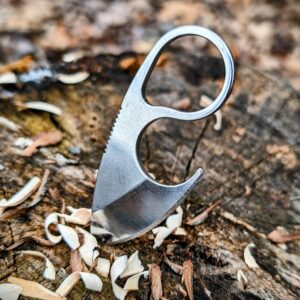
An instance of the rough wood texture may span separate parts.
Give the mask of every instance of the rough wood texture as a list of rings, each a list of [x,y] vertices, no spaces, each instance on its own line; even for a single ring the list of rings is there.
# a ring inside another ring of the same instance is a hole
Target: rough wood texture
[[[222,110],[223,120],[222,130],[218,132],[213,129],[214,117],[200,122],[159,121],[150,126],[142,141],[142,156],[146,168],[164,182],[179,182],[194,172],[196,168],[203,167],[205,171],[204,179],[189,196],[184,205],[184,221],[196,215],[211,203],[220,199],[224,203],[202,224],[195,227],[184,226],[188,234],[182,238],[170,236],[158,250],[152,250],[153,241],[150,233],[136,240],[114,247],[103,245],[102,256],[109,257],[110,253],[127,254],[139,249],[143,264],[158,263],[162,270],[164,296],[170,299],[181,299],[182,295],[175,285],[181,281],[181,276],[173,272],[163,261],[164,252],[171,252],[170,259],[179,264],[190,258],[194,265],[194,299],[295,299],[300,296],[296,277],[300,270],[299,242],[290,242],[286,251],[242,226],[232,223],[222,216],[225,210],[257,228],[257,232],[268,233],[279,225],[294,229],[299,222],[299,201],[290,201],[299,191],[299,95],[282,80],[246,67],[237,67],[237,79],[231,99]],[[76,64],[59,67],[62,72],[78,68],[91,72],[90,78],[82,83],[70,86],[51,81],[41,84],[27,84],[20,89],[13,100],[43,100],[60,106],[63,110],[62,117],[53,117],[48,114],[28,111],[18,112],[10,101],[0,101],[1,113],[22,126],[21,132],[17,134],[1,127],[0,135],[1,163],[5,168],[1,172],[0,198],[9,196],[14,193],[33,175],[42,176],[44,168],[51,168],[49,188],[56,188],[69,205],[76,207],[90,207],[93,189],[90,183],[88,173],[96,169],[114,118],[134,72],[124,71],[118,66],[127,57],[137,58],[132,54],[117,56],[102,56],[82,59]],[[153,102],[168,105],[187,96],[192,100],[191,109],[199,109],[199,98],[203,93],[214,98],[222,82],[221,61],[211,57],[198,57],[178,50],[171,53],[163,66],[155,70],[148,87],[148,93]],[[0,244],[2,250],[28,234],[44,236],[43,223],[46,215],[60,209],[62,203],[47,193],[42,202],[27,213],[7,221],[0,222]],[[14,251],[0,251],[0,278],[2,282],[10,275],[38,281],[50,288],[57,288],[63,277],[63,271],[54,282],[42,280],[43,262],[34,258],[14,255]],[[17,136],[31,136],[42,131],[59,128],[64,134],[63,142],[55,147],[50,147],[28,158],[20,157],[12,146]],[[33,242],[28,242],[18,248],[40,250],[51,258],[57,270],[64,268],[69,271],[69,251],[63,243],[53,247],[42,247]],[[79,284],[68,299],[113,299],[109,280],[104,280],[104,288],[101,294],[88,292]],[[243,250],[250,241],[257,245],[254,255],[260,267],[257,271],[248,269],[243,260]],[[79,160],[78,165],[60,167],[54,163],[49,163],[49,158],[57,152]],[[142,279],[140,291],[129,294],[134,299],[150,299],[150,285],[146,279]],[[245,289],[236,277],[238,268],[244,270],[249,282]],[[70,154],[68,148],[75,145],[82,147],[82,153],[78,156]]]

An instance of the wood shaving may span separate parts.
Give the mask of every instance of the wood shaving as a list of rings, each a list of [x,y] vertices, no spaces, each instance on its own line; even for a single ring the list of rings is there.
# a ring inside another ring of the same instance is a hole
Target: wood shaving
[[[2,126],[10,130],[15,132],[19,131],[20,127],[15,123],[4,117],[0,116],[0,126]]]
[[[98,257],[97,261],[97,265],[95,266],[95,270],[101,275],[106,278],[108,277],[110,270],[110,266],[111,264],[109,259],[105,259],[105,258]]]
[[[22,189],[15,194],[8,200],[4,199],[0,200],[0,216],[6,208],[11,207],[17,206],[24,202],[26,200],[37,190],[40,185],[41,181],[39,177],[34,176],[24,185]]]
[[[0,84],[13,84],[17,83],[17,77],[14,73],[10,72],[6,72],[8,73],[0,74]]]
[[[25,251],[21,251],[17,252],[17,253],[25,255],[30,255],[32,256],[41,258],[45,260],[46,268],[43,275],[46,279],[54,280],[56,275],[55,269],[52,263],[43,253],[38,251],[24,250]]]
[[[145,271],[134,275],[128,278],[125,284],[123,289],[127,291],[139,290],[139,280],[141,276],[148,277],[149,273],[149,271]]]
[[[21,294],[26,297],[36,298],[44,300],[66,300],[66,298],[59,295],[44,287],[40,284],[36,282],[28,280],[21,279],[16,277],[11,276],[8,278],[8,282],[15,284],[21,288],[22,290]]]
[[[246,276],[242,270],[240,268],[237,273],[237,279],[242,285],[244,289],[247,286],[248,282],[248,280]]]
[[[9,283],[3,283],[1,284],[0,285],[0,299],[5,300],[17,300],[22,292],[22,288],[15,284]]]
[[[250,249],[253,248],[255,248],[255,244],[253,243],[251,243],[247,245],[247,246],[244,250],[244,260],[246,264],[250,269],[254,269],[259,268],[258,264],[257,264],[255,259],[252,254]]]
[[[151,264],[149,267],[149,275],[151,283],[151,293],[153,300],[160,300],[163,294],[162,292],[161,273],[160,267],[156,264]]]
[[[67,63],[74,62],[80,59],[85,56],[83,55],[86,54],[82,51],[75,51],[73,52],[65,53],[62,58],[63,61]]]
[[[50,131],[52,132],[47,132],[41,133],[34,137],[33,139],[33,143],[26,148],[21,154],[24,156],[29,157],[33,155],[33,154],[37,152],[39,147],[43,147],[51,145],[55,145],[59,143],[62,139],[62,133],[59,131]]]
[[[120,276],[120,278],[124,278],[130,276],[143,272],[144,268],[141,261],[138,256],[138,251],[135,251],[129,258],[127,262],[127,267],[124,271]]]
[[[185,285],[187,290],[188,295],[190,300],[192,300],[194,299],[193,292],[193,264],[191,260],[188,260],[183,263],[182,278],[182,283],[183,281]]]
[[[270,233],[267,235],[268,239],[275,243],[285,243],[294,240],[300,239],[300,231],[290,232],[281,227],[278,227]]]
[[[121,300],[125,299],[125,297],[127,293],[127,291],[120,287],[116,282],[117,278],[126,270],[128,260],[127,255],[122,255],[124,256],[117,257],[113,264],[112,265],[110,274],[113,291],[114,294],[117,299]]]
[[[87,79],[90,75],[88,72],[77,72],[79,73],[69,74],[56,74],[56,78],[61,82],[65,84],[77,84],[81,82],[82,82]]]
[[[192,219],[185,223],[191,226],[195,226],[201,224],[209,215],[216,207],[220,206],[221,202],[222,201],[217,201],[211,205],[201,213]]]
[[[181,284],[177,284],[176,287],[183,296],[185,299],[188,295],[186,291],[182,286]]]
[[[168,217],[166,221],[166,226],[168,227],[161,226],[153,229],[152,232],[156,235],[155,237],[153,249],[159,247],[168,236],[174,231],[181,226],[182,221],[183,211],[181,207],[179,206],[176,210],[177,214],[172,215]]]
[[[92,290],[94,291],[101,292],[103,285],[103,284],[100,278],[96,275],[91,273],[83,272],[74,272],[69,275],[62,283],[58,288],[55,293],[61,296],[67,296],[74,286],[78,283],[80,279],[82,280],[84,284],[86,289]]]
[[[66,243],[72,250],[75,250],[80,247],[80,244],[78,235],[76,231],[76,230],[71,227],[61,224],[57,224],[57,228],[62,238]]]
[[[20,102],[15,102],[15,104],[19,109],[23,110],[27,109],[43,111],[58,115],[60,115],[62,114],[62,110],[58,107],[52,104],[47,103],[39,101],[32,101],[28,102],[24,102],[26,103]]]
[[[180,110],[186,110],[191,106],[191,102],[190,98],[186,98],[188,97],[184,98],[176,102],[172,105],[172,108]]]
[[[44,228],[45,226],[45,231],[47,239],[53,243],[53,244],[57,244],[58,243],[62,240],[62,236],[60,235],[53,235],[49,230],[49,226],[52,224],[58,224],[59,222],[58,218],[59,214],[57,213],[52,213],[48,215],[45,221]]]
[[[214,126],[214,130],[218,131],[222,129],[222,116],[220,108],[219,110],[214,113],[216,120],[216,122]],[[199,103],[201,106],[208,107],[210,105],[214,102],[212,99],[205,95],[202,95]]]

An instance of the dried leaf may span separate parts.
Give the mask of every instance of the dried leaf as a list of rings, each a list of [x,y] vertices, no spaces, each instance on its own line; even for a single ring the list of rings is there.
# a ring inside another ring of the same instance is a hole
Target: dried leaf
[[[185,285],[188,293],[189,299],[192,300],[194,299],[193,292],[193,264],[191,260],[188,260],[183,263],[182,278],[182,283],[183,281]]]
[[[15,284],[7,283],[3,283],[1,284],[0,285],[0,299],[5,300],[17,300],[22,292],[22,288]]]
[[[141,261],[138,256],[138,251],[135,251],[129,258],[127,263],[127,267],[124,272],[120,275],[120,278],[124,278],[130,276],[143,272],[144,268]]]
[[[44,300],[66,300],[66,298],[59,295],[44,287],[40,284],[36,282],[22,279],[11,276],[8,278],[8,282],[18,285],[22,290],[22,295],[28,297],[36,298]]]
[[[180,274],[182,275],[183,269],[183,267],[171,261],[165,256],[164,259],[164,261],[175,273]]]
[[[95,266],[95,270],[101,275],[105,277],[108,277],[110,269],[110,261],[111,260],[99,257],[98,257],[97,261],[97,265]]]
[[[221,204],[221,201],[217,201],[211,205],[201,213],[192,219],[185,223],[191,226],[195,226],[201,224],[209,215],[213,210]]]
[[[20,102],[15,102],[15,104],[20,110],[29,109],[43,111],[58,115],[60,115],[62,114],[62,110],[58,107],[52,104],[47,103],[39,101],[33,101],[29,102],[24,102],[26,103]]]
[[[239,269],[237,273],[237,279],[240,283],[241,281],[241,283],[244,289],[247,286],[248,282],[248,280],[246,276],[243,271]]]
[[[160,300],[162,296],[162,289],[161,276],[161,272],[160,267],[156,264],[151,264],[149,268],[149,275],[151,283],[151,292],[153,300]]]
[[[222,126],[222,117],[221,110],[217,110],[214,114],[216,118],[216,122],[214,126],[214,130],[218,131],[221,130]],[[202,95],[199,104],[202,106],[207,107],[213,103],[214,101],[210,98],[205,95]]]
[[[58,224],[57,227],[58,230],[63,239],[72,250],[75,250],[80,247],[80,244],[77,232],[73,228],[62,224]]]
[[[61,82],[65,84],[76,84],[81,82],[85,80],[89,77],[90,74],[87,72],[83,72],[85,71],[81,72],[80,72],[72,74],[56,74],[56,78]]]
[[[41,133],[33,138],[33,143],[26,148],[22,153],[23,156],[31,157],[33,154],[37,152],[39,147],[43,147],[51,145],[54,145],[58,143],[62,140],[62,133],[59,131],[50,131],[52,132],[47,132]]]
[[[12,207],[16,206],[20,204],[30,197],[37,189],[40,185],[41,181],[38,177],[34,176],[26,183],[20,191],[15,194],[8,200],[4,199],[0,200],[0,214],[8,207]]]
[[[127,293],[127,291],[126,291],[118,285],[116,283],[117,278],[126,270],[127,266],[128,259],[126,255],[118,257],[116,259],[112,265],[110,274],[111,278],[112,286],[114,294],[117,299],[121,300],[125,299],[125,297]]]
[[[38,251],[25,250],[23,251],[16,252],[18,253],[26,255],[29,255],[37,257],[44,259],[46,264],[46,268],[44,272],[44,277],[47,279],[54,280],[56,275],[55,269],[52,263],[43,253]]]
[[[5,127],[12,131],[16,132],[19,131],[20,128],[19,125],[18,125],[4,117],[0,116],[0,126],[1,126]]]
[[[250,269],[252,269],[259,268],[258,264],[257,264],[255,259],[252,255],[250,250],[251,248],[255,248],[255,244],[253,243],[251,243],[247,245],[247,246],[244,250],[244,258],[245,262]]]
[[[128,278],[124,286],[124,290],[129,291],[138,290],[139,288],[138,284],[141,276],[148,277],[149,273],[149,271],[145,271],[134,275]]]
[[[13,84],[17,83],[18,79],[17,81],[17,77],[14,73],[10,72],[6,72],[8,73],[0,74],[0,84]]]
[[[103,284],[100,278],[96,275],[91,273],[83,272],[74,272],[67,277],[58,288],[56,291],[57,294],[63,296],[67,296],[74,286],[78,283],[81,278],[86,288],[87,289],[95,291],[100,292],[101,292],[103,285]]]
[[[284,229],[285,228],[278,227],[278,228],[274,230],[270,233],[268,234],[268,238],[272,241],[276,243],[285,243],[294,240],[300,239],[300,231],[291,232],[291,233]]]

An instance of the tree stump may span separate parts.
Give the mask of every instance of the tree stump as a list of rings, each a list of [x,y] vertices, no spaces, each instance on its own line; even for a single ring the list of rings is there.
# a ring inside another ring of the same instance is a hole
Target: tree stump
[[[232,95],[222,110],[222,128],[218,131],[214,130],[214,116],[202,121],[184,122],[173,120],[160,120],[149,126],[142,140],[141,155],[145,168],[163,182],[173,184],[183,181],[194,173],[197,168],[202,167],[205,173],[204,178],[188,197],[182,206],[184,213],[184,226],[188,235],[181,237],[172,235],[166,239],[161,247],[153,249],[153,236],[150,232],[135,240],[116,246],[101,245],[101,256],[129,254],[138,249],[144,267],[153,262],[161,266],[163,293],[167,299],[184,299],[177,285],[181,283],[181,275],[174,273],[164,261],[166,253],[171,261],[181,265],[188,259],[192,260],[194,267],[194,299],[295,299],[299,297],[300,242],[289,242],[286,251],[272,243],[264,236],[280,225],[293,230],[299,223],[299,200],[292,201],[299,193],[300,186],[299,167],[299,118],[300,114],[299,95],[281,79],[245,66],[237,66],[236,81]],[[22,215],[0,222],[0,278],[3,283],[11,275],[39,282],[54,291],[63,280],[64,272],[58,271],[57,280],[51,281],[42,278],[44,263],[34,258],[16,255],[15,250],[9,251],[4,250],[26,235],[44,236],[43,222],[48,214],[60,210],[61,202],[49,194],[49,189],[57,189],[68,205],[75,207],[91,207],[93,188],[89,177],[97,168],[114,119],[127,89],[141,59],[140,55],[127,53],[119,56],[105,55],[83,59],[63,66],[54,63],[53,69],[60,72],[89,71],[91,76],[85,81],[75,85],[65,85],[50,79],[39,84],[31,83],[19,86],[13,101],[43,101],[57,105],[63,109],[63,115],[59,117],[40,112],[17,110],[12,101],[0,101],[1,114],[22,127],[17,134],[1,127],[1,164],[5,167],[1,172],[0,198],[8,198],[13,194],[34,175],[41,177],[47,167],[51,172],[47,194],[39,204]],[[222,61],[214,57],[198,56],[180,51],[172,51],[167,54],[176,59],[166,59],[163,65],[156,69],[148,84],[147,91],[150,102],[171,106],[177,101],[187,97],[191,102],[190,110],[200,109],[199,100],[203,94],[215,99],[223,81]],[[14,139],[21,136],[32,136],[38,133],[57,129],[63,132],[63,140],[59,145],[43,149],[29,158],[21,157],[13,146]],[[33,242],[26,242],[16,250],[29,249],[41,251],[51,259],[57,270],[65,269],[69,273],[69,248],[62,243],[52,247],[43,247]],[[68,299],[114,299],[109,278],[104,280],[104,288],[100,294],[88,291],[80,284],[69,294]],[[204,222],[194,227],[187,226],[185,222],[219,199],[222,203]],[[248,269],[243,258],[244,248],[253,241],[257,246],[252,252],[260,268]],[[127,294],[132,299],[150,299],[149,279],[141,279],[139,291]],[[74,165],[59,166],[51,158],[56,152],[79,161]],[[238,270],[243,270],[248,280],[246,286],[236,279]],[[72,146],[79,146],[82,150],[79,155],[73,154],[68,149]],[[128,58],[135,63],[125,68],[123,62]],[[250,231],[245,223],[252,225]]]

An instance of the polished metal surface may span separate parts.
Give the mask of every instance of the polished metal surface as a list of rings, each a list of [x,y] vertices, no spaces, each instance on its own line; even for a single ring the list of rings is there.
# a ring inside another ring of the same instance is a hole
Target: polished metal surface
[[[142,167],[138,157],[139,142],[144,130],[154,121],[161,118],[170,118],[191,121],[205,118],[217,111],[224,103],[230,94],[234,79],[234,66],[231,54],[227,46],[219,36],[210,30],[196,26],[183,26],[170,31],[160,38],[146,58],[132,82],[125,96],[118,116],[115,122],[104,154],[101,161],[97,179],[92,208],[93,214],[91,232],[96,235],[101,235],[106,231],[111,234],[109,242],[116,243],[132,239],[146,232],[156,226],[174,210],[201,179],[203,174],[201,168],[186,182],[173,186],[161,184],[151,178]],[[153,106],[148,103],[145,96],[145,87],[157,60],[166,46],[176,39],[187,35],[200,36],[205,38],[211,42],[217,47],[223,58],[225,67],[225,78],[223,87],[218,96],[210,106],[195,112],[183,112],[160,106]]]

